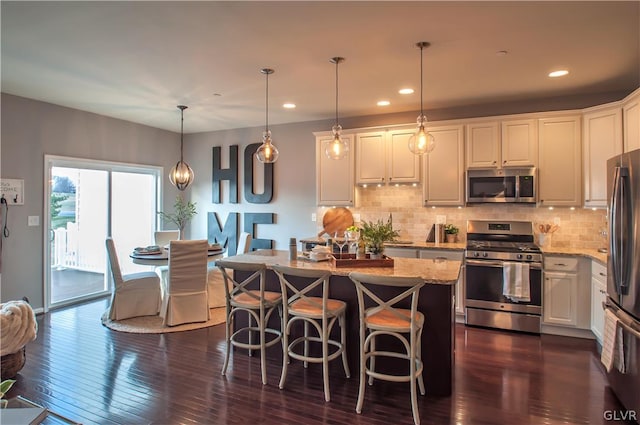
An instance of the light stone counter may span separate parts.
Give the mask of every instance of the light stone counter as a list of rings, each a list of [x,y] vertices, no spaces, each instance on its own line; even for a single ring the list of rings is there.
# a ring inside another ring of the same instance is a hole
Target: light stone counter
[[[401,258],[394,258],[394,267],[333,267],[329,261],[318,262],[307,260],[299,260],[289,261],[288,256],[288,251],[268,250],[260,250],[251,253],[229,257],[224,260],[255,263],[265,263],[268,268],[274,264],[278,264],[301,269],[329,270],[334,275],[345,276],[354,271],[364,273],[388,276],[418,276],[424,279],[426,283],[432,284],[455,285],[458,279],[462,262],[452,260],[436,260]]]
[[[420,242],[405,243],[393,242],[385,243],[385,246],[397,248],[429,249],[463,251],[466,249],[466,243],[459,242],[449,243]]]
[[[561,255],[570,256],[583,256],[596,261],[605,266],[607,266],[607,260],[608,254],[599,252],[597,249],[577,248],[569,248],[563,247],[559,248],[549,247],[542,248],[543,254]]]

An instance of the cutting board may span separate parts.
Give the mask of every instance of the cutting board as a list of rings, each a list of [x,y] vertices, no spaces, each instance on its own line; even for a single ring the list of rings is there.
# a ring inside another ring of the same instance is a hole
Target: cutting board
[[[337,208],[332,208],[326,211],[323,217],[323,230],[318,233],[318,237],[326,233],[332,236],[338,231],[343,232],[350,226],[354,224],[353,216],[349,209],[342,207],[335,207]]]

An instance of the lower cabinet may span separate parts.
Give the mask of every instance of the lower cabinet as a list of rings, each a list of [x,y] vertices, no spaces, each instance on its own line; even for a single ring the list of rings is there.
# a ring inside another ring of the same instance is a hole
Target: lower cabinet
[[[589,282],[589,260],[580,257],[562,256],[545,256],[544,261],[543,304],[543,324],[550,325],[558,325],[577,329],[590,330],[591,320],[591,288]]]
[[[422,249],[418,251],[419,258],[423,259],[444,260],[457,260],[462,262],[464,253],[463,251],[429,249]],[[455,289],[455,309],[457,315],[464,315],[464,279],[465,267],[462,267]]]
[[[606,300],[607,296],[607,268],[599,263],[592,261],[591,276],[591,329],[597,341],[602,345],[604,328],[604,313],[603,304]]]
[[[389,247],[385,247],[384,254],[389,257],[418,258],[418,249],[403,248]]]

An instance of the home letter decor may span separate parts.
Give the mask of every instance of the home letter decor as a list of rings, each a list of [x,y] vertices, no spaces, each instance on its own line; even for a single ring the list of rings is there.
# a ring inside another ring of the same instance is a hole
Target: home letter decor
[[[229,148],[229,168],[225,169],[221,169],[221,147],[213,147],[212,174],[212,203],[221,204],[221,180],[229,180],[229,203],[238,203],[238,145],[231,145]]]
[[[239,213],[229,213],[225,222],[224,230],[221,228],[217,213],[213,212],[208,212],[207,219],[207,238],[210,242],[214,241],[224,246],[226,245],[228,255],[235,255],[237,248],[237,241],[238,219]]]
[[[244,198],[250,203],[268,203],[272,200],[273,192],[273,163],[263,163],[264,175],[263,179],[264,183],[264,190],[262,194],[255,194],[253,186],[253,176],[255,152],[261,145],[260,143],[255,143],[247,146],[244,151]]]
[[[244,213],[244,231],[249,233],[254,236],[257,233],[253,230],[256,224],[273,224],[275,214],[271,213]],[[273,240],[265,239],[253,238],[251,245],[251,249],[272,249],[273,245]]]

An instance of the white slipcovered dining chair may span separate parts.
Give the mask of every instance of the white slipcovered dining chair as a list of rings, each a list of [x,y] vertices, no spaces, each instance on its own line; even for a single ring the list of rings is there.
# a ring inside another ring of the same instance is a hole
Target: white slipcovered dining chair
[[[421,277],[387,276],[350,272],[349,277],[355,283],[358,300],[359,316],[360,381],[356,412],[361,414],[364,401],[365,383],[368,376],[369,386],[376,379],[394,382],[409,382],[414,423],[418,425],[420,421],[417,399],[416,380],[422,395],[426,394],[422,375],[423,367],[421,352],[421,337],[425,319],[424,314],[417,310],[420,289],[425,285],[424,281]],[[402,359],[408,361],[408,373],[403,375],[376,371],[375,366],[376,357],[391,359]],[[391,351],[384,347],[376,347],[377,336],[393,337],[401,342],[405,352]],[[411,304],[409,309],[401,308],[407,301]]]
[[[161,305],[161,288],[160,279],[156,273],[151,271],[134,273],[123,275],[121,271],[113,238],[106,238],[106,247],[111,271],[114,282],[114,285],[109,313],[110,320],[121,320],[134,317],[153,315],[157,315]]]
[[[283,308],[282,334],[283,342],[283,365],[279,387],[283,390],[287,374],[290,357],[304,362],[305,369],[308,362],[322,364],[325,401],[330,402],[329,377],[329,361],[341,357],[346,378],[350,378],[350,372],[347,360],[346,345],[346,324],[345,313],[347,305],[344,301],[328,298],[331,272],[327,270],[299,269],[275,264],[272,268],[278,276],[281,284]],[[304,334],[290,341],[289,336],[296,323],[303,325]],[[330,335],[335,323],[340,326],[340,339],[332,339]],[[310,352],[311,343],[321,345],[321,352],[316,355]],[[311,296],[315,292],[322,296]],[[310,333],[310,328],[316,329]]]
[[[162,231],[154,231],[154,240],[155,244],[161,247],[165,247],[167,245],[172,241],[179,240],[180,234],[180,230],[166,230]]]
[[[164,325],[173,326],[186,323],[203,322],[209,320],[209,312],[207,294],[207,254],[208,242],[204,240],[188,240],[184,241],[171,241],[169,251],[169,261],[165,292],[160,315],[164,320]]]
[[[210,268],[208,272],[208,292],[209,308],[217,308],[225,306],[225,299],[224,280],[219,269],[217,268]],[[252,236],[247,232],[242,232],[240,235],[239,241],[237,246],[236,255],[249,253]]]

